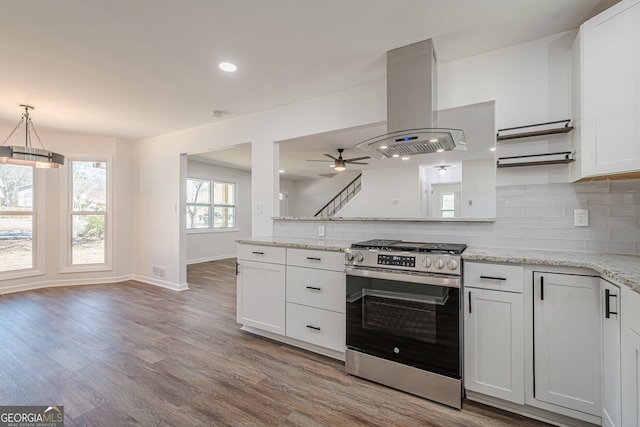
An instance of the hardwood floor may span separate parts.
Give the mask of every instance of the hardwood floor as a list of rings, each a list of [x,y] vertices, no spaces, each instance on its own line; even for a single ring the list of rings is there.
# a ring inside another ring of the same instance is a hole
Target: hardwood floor
[[[296,426],[533,426],[545,424],[469,402],[459,411],[348,375],[341,362],[243,332],[235,321],[235,258],[189,266],[188,279],[191,290],[180,293],[132,281],[117,284],[62,287],[0,296],[0,405],[64,405],[66,426],[256,426],[261,425]]]

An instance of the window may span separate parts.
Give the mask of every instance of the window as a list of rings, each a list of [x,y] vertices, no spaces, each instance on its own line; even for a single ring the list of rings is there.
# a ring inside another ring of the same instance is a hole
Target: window
[[[5,164],[0,164],[0,272],[4,272],[29,269],[34,269],[34,167]]]
[[[186,205],[187,221],[187,229],[227,229],[236,227],[236,184],[232,183],[202,179],[187,178],[187,201]]]
[[[71,176],[70,205],[70,253],[71,265],[106,264],[106,229],[108,208],[107,203],[107,161],[90,161],[70,160],[69,167]]]
[[[194,229],[211,228],[211,198],[210,181],[201,179],[187,178],[187,202],[186,206],[187,212],[187,229]]]
[[[443,193],[441,196],[441,218],[455,218],[455,193]]]

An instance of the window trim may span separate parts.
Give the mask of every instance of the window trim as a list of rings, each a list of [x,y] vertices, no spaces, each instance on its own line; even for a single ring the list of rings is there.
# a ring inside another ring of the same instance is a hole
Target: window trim
[[[91,156],[69,155],[67,159],[66,169],[62,183],[63,201],[61,205],[61,216],[64,220],[60,232],[60,260],[59,273],[67,273],[113,271],[113,249],[114,245],[113,236],[113,200],[112,196],[113,182],[113,167],[112,156]],[[74,162],[101,162],[106,163],[106,201],[107,207],[105,211],[72,211],[72,163]],[[72,265],[71,224],[73,215],[82,215],[95,214],[105,216],[105,263]]]

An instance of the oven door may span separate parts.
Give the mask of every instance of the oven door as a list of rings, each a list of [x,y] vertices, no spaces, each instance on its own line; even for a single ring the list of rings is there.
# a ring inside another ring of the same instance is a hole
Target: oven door
[[[461,375],[460,341],[461,337],[460,324],[461,311],[460,300],[460,279],[455,277],[409,274],[352,267],[347,267],[346,324],[346,343],[348,349],[458,379]]]

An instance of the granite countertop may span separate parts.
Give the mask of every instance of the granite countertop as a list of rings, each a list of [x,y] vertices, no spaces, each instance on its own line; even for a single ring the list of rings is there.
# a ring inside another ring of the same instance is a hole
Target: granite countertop
[[[314,221],[318,222],[331,221],[363,221],[370,222],[374,221],[389,222],[427,222],[450,223],[494,223],[496,218],[436,218],[414,217],[340,217],[334,216],[332,217],[272,217],[273,220],[286,221]]]
[[[338,240],[334,239],[310,238],[282,237],[275,237],[269,236],[267,237],[256,237],[241,239],[235,239],[236,243],[243,244],[250,244],[266,246],[276,246],[290,248],[335,251],[343,251],[351,246],[355,241]]]
[[[596,271],[606,278],[610,278],[629,287],[640,294],[640,255],[630,255],[550,250],[502,248],[495,248],[471,246],[466,249],[462,255],[463,260],[535,265],[586,268]],[[354,241],[344,240],[313,238],[277,237],[261,237],[237,239],[236,243],[315,250],[342,251],[350,247]]]
[[[628,286],[633,290],[640,293],[640,256],[630,255],[552,250],[475,247],[471,246],[466,249],[462,256],[463,260],[523,264],[586,268],[594,270],[606,278],[610,278]]]

